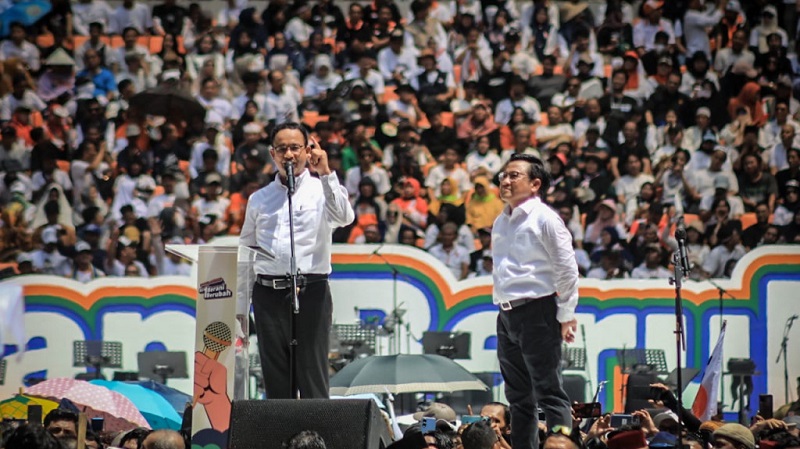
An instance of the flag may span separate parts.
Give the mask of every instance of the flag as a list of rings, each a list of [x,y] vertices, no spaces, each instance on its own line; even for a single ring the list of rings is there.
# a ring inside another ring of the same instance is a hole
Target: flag
[[[722,327],[719,337],[707,365],[698,391],[692,406],[692,412],[696,417],[702,421],[708,421],[713,416],[717,414],[717,406],[719,391],[719,384],[722,371],[722,349],[727,321],[724,321]]]

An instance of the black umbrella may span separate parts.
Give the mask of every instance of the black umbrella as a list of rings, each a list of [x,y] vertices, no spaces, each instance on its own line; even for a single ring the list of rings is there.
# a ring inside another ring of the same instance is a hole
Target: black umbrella
[[[343,396],[367,393],[390,393],[395,394],[417,392],[450,392],[466,390],[489,390],[484,383],[456,362],[443,356],[430,354],[402,355],[372,356],[357,360],[346,366],[330,379],[330,394]]]
[[[129,105],[131,109],[135,109],[144,114],[147,114],[165,117],[170,120],[175,119],[182,119],[190,123],[198,120],[201,122],[205,119],[206,109],[197,100],[188,93],[175,87],[169,86],[160,86],[155,88],[149,89],[135,95],[129,100]]]

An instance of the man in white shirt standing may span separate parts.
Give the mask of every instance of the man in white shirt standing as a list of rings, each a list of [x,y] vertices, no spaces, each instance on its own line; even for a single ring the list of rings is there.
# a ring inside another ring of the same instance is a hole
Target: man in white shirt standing
[[[148,34],[153,27],[152,15],[150,9],[147,5],[131,0],[125,0],[112,12],[108,29],[109,34],[122,34],[123,30],[128,27],[133,27],[141,34]]]
[[[328,363],[329,337],[332,321],[332,302],[328,278],[331,271],[332,230],[352,223],[355,214],[348,200],[347,192],[329,166],[326,154],[300,123],[288,122],[277,126],[273,133],[271,154],[280,175],[275,181],[250,196],[240,237],[240,245],[261,248],[274,255],[275,259],[256,261],[254,268],[256,276],[252,299],[267,398],[324,398],[329,398]],[[286,165],[293,163],[295,176],[293,201],[300,308],[299,313],[293,317],[290,271],[290,232],[287,224],[289,215]],[[295,346],[297,391],[291,391],[289,350],[290,340],[290,320],[294,321],[296,337],[301,346]],[[309,170],[315,171],[320,178],[313,177]]]
[[[690,0],[688,9],[684,17],[683,26],[684,37],[686,41],[687,54],[692,55],[699,50],[703,52],[711,59],[711,54],[710,43],[707,29],[718,24],[723,17],[725,9],[727,5],[727,0],[720,0],[714,9],[705,9],[702,0]]]
[[[572,421],[570,401],[563,388],[560,375],[561,344],[574,341],[577,324],[575,312],[578,301],[578,269],[570,233],[558,214],[541,200],[540,195],[547,193],[550,178],[541,160],[530,155],[514,154],[500,175],[500,196],[507,206],[496,220],[492,230],[492,244],[494,289],[493,299],[500,307],[497,323],[498,356],[514,426],[510,445],[516,449],[534,449],[539,447],[537,405],[543,409],[550,429],[560,425],[570,429]]]

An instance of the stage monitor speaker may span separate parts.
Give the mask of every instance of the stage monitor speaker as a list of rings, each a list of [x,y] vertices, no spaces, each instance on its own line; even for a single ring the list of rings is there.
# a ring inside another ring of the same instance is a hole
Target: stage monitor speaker
[[[230,432],[230,449],[283,449],[283,444],[296,434],[304,430],[313,430],[319,433],[328,448],[369,449],[383,449],[391,443],[389,430],[379,411],[376,403],[371,400],[337,400],[315,399],[289,400],[274,399],[276,400],[249,400],[235,401],[232,406]]]
[[[586,397],[586,379],[580,375],[572,375],[562,374],[563,385],[564,389],[572,403],[576,402],[583,403],[587,402]]]
[[[651,408],[652,404],[647,401],[651,398],[651,388],[649,384],[662,382],[655,373],[635,373],[629,375],[626,386],[626,390],[625,413],[631,413],[638,410]]]

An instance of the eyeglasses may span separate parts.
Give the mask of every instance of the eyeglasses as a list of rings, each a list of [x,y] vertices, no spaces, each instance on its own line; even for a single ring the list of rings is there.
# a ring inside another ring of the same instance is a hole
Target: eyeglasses
[[[561,435],[563,435],[568,437],[572,434],[572,429],[570,427],[562,425],[555,425],[550,429],[549,433],[552,435],[556,434]]]
[[[511,182],[515,182],[520,179],[527,175],[524,173],[519,172],[515,171],[511,171],[513,172],[501,172],[499,175],[499,179],[501,182],[507,179]]]
[[[282,156],[286,154],[286,153],[290,151],[295,154],[301,152],[307,146],[298,144],[292,144],[290,145],[286,145],[274,147],[274,151],[278,154]]]

